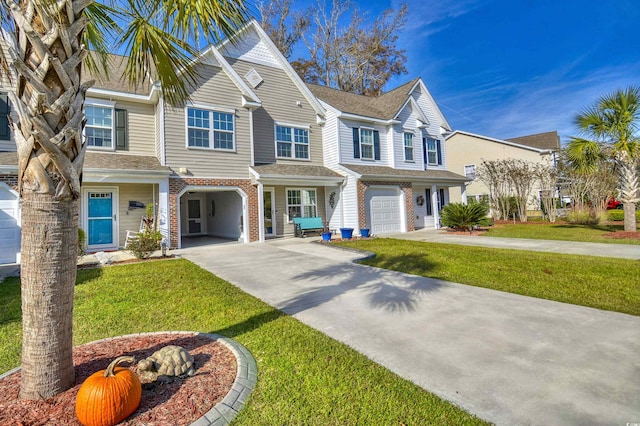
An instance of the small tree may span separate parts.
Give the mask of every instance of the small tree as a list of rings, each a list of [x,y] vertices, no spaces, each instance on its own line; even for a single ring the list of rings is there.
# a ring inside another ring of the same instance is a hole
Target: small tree
[[[547,165],[539,165],[534,169],[535,176],[540,185],[540,191],[541,203],[544,216],[552,223],[556,221],[557,215],[558,191],[558,169],[555,167]]]

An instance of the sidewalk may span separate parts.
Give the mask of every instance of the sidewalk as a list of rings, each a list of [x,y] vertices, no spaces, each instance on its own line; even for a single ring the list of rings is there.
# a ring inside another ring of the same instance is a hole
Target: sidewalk
[[[595,243],[549,240],[490,237],[453,234],[441,229],[423,229],[405,233],[387,234],[383,237],[417,241],[432,242],[506,249],[523,250],[606,257],[633,259],[640,259],[640,245]]]

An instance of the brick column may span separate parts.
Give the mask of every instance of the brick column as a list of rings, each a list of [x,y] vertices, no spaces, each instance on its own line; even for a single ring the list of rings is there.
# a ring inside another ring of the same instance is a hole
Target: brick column
[[[170,233],[170,244],[172,248],[178,247],[179,240],[178,227],[178,217],[179,201],[178,194],[185,188],[189,186],[222,186],[231,188],[236,187],[247,193],[248,225],[248,229],[243,230],[248,233],[250,243],[259,240],[259,221],[260,217],[259,210],[257,186],[253,185],[249,179],[211,179],[199,178],[169,177],[169,211]]]

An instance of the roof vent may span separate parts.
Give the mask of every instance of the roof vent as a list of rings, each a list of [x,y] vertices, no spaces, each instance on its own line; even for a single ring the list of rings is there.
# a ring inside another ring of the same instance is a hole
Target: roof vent
[[[262,78],[255,69],[252,68],[246,75],[245,73],[245,78],[253,88],[255,88],[263,82]]]

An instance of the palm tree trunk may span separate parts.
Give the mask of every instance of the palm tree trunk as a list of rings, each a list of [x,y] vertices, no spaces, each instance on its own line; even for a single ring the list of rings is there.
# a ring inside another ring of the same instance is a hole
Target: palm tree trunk
[[[22,252],[21,272],[23,327],[21,384],[20,397],[24,399],[41,399],[53,396],[69,388],[73,382],[72,336],[73,304],[77,257],[77,233],[81,176],[85,149],[82,138],[84,96],[88,85],[81,85],[81,65],[86,53],[81,44],[82,35],[87,25],[82,11],[92,0],[39,1],[7,2],[16,28],[17,40],[9,47],[11,62],[18,75],[15,92],[9,94],[19,119],[13,127],[18,157],[18,182],[22,205]]]
[[[624,207],[624,231],[630,232],[634,232],[637,230],[635,205],[638,201],[638,187],[637,164],[627,152],[621,151],[615,156],[616,168],[618,176],[618,180],[620,199]]]
[[[74,379],[74,370],[72,358],[72,327],[74,292],[74,284],[76,280],[78,200],[55,201],[50,194],[24,193],[22,200],[22,241],[21,278],[23,333],[21,385],[20,397],[28,399],[48,398],[71,387]]]

